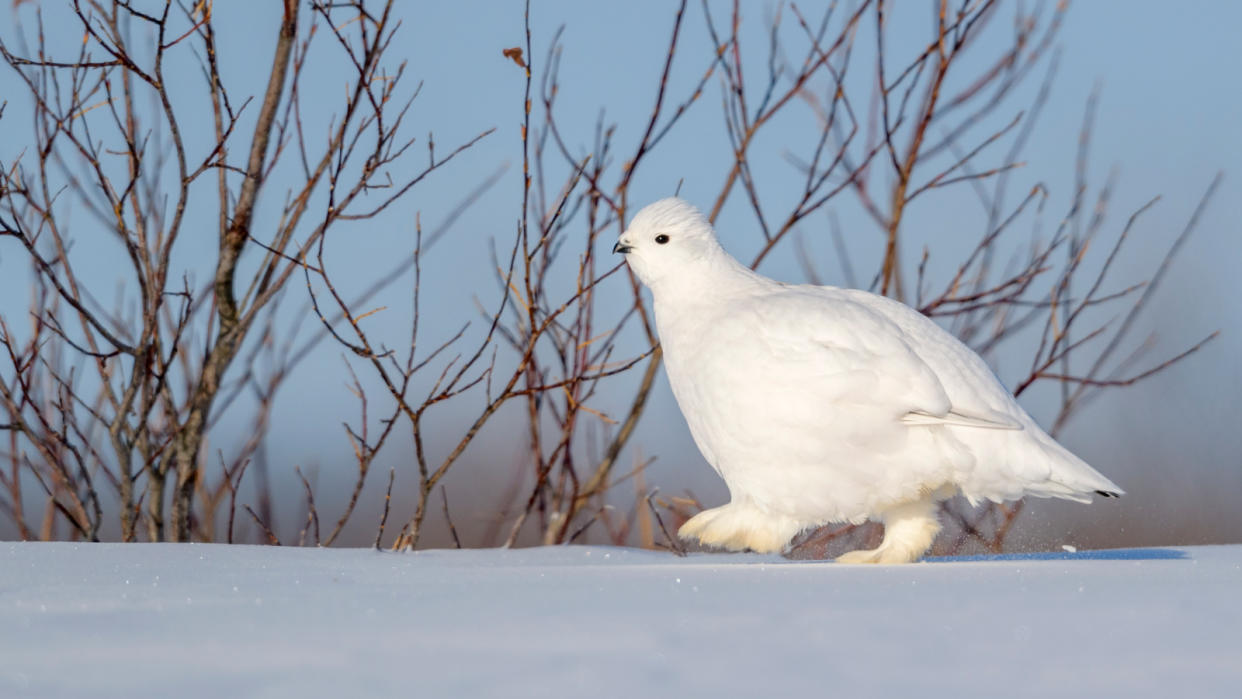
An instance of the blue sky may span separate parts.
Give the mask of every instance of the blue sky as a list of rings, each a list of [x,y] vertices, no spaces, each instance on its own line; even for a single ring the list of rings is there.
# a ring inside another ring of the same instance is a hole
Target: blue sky
[[[1050,188],[1049,220],[1069,205],[1077,136],[1087,98],[1096,87],[1101,91],[1089,174],[1096,187],[1115,170],[1118,183],[1112,205],[1114,234],[1128,213],[1158,193],[1163,199],[1140,224],[1122,275],[1145,275],[1186,220],[1214,174],[1224,169],[1227,179],[1134,337],[1155,331],[1168,354],[1219,328],[1223,336],[1181,368],[1097,402],[1063,435],[1068,445],[1117,481],[1154,489],[1168,478],[1168,468],[1195,474],[1167,486],[1171,494],[1208,499],[1242,491],[1242,442],[1233,426],[1242,408],[1239,331],[1242,194],[1242,90],[1236,89],[1242,54],[1234,36],[1242,21],[1242,4],[1226,1],[1185,3],[1075,2],[1058,39],[1061,66],[1047,108],[1026,152],[1027,166],[1013,177],[1016,192],[1042,181]],[[474,315],[472,293],[491,300],[494,286],[486,261],[488,241],[511,235],[520,194],[521,71],[499,53],[523,42],[521,2],[397,3],[404,20],[390,58],[408,60],[408,79],[424,83],[411,115],[411,135],[432,133],[441,152],[493,126],[497,131],[382,217],[328,242],[337,273],[347,288],[361,288],[388,264],[383,261],[409,247],[413,216],[436,223],[476,184],[507,165],[501,179],[435,249],[425,272],[427,338],[444,337]],[[534,61],[539,72],[551,35],[565,25],[558,116],[571,144],[588,144],[599,110],[619,124],[618,141],[631,142],[649,113],[672,22],[671,2],[597,3],[535,1],[532,10]],[[318,466],[326,484],[337,461],[351,457],[339,424],[354,415],[339,348],[324,346],[281,395],[272,434],[272,468],[288,474],[295,464]],[[718,84],[713,82],[668,143],[637,179],[632,200],[638,204],[666,195],[684,179],[682,195],[705,208],[721,185],[724,159]],[[662,379],[635,444],[645,453],[661,456],[650,479],[677,489],[691,483],[704,499],[721,499],[724,488],[710,481]],[[222,71],[237,95],[259,93],[276,19],[272,5],[216,2]],[[911,268],[924,242],[934,241],[949,252],[973,244],[962,232],[961,200],[947,195],[911,211],[906,261]],[[671,84],[683,92],[698,78],[709,58],[700,6],[692,2]],[[0,158],[7,165],[27,142],[21,85],[8,70],[0,72],[0,93],[10,102],[1,129]],[[11,318],[26,306],[24,261],[11,242],[0,241],[0,312]],[[325,52],[309,66],[308,103],[328,105],[307,119],[324,125],[346,76]],[[119,253],[82,221],[75,251],[94,280],[110,291]],[[717,222],[723,242],[741,258],[756,247],[756,226],[737,196]],[[765,195],[777,203],[790,195],[781,183],[795,177],[781,159],[787,143],[779,135],[762,143]],[[876,268],[878,237],[857,212],[839,210],[859,269]],[[208,125],[197,70],[188,62],[175,66],[186,106],[181,114],[191,129]],[[778,6],[755,2],[742,6],[752,60],[763,62],[765,20]],[[214,248],[208,223],[185,243],[181,263],[205,280]],[[888,41],[896,48],[924,42],[927,13],[919,10],[895,19]],[[841,284],[832,247],[812,237],[810,247],[828,282]],[[212,438],[221,449],[236,441],[249,417],[240,412],[224,419]],[[73,48],[73,26],[48,6],[49,37]],[[404,334],[406,288],[398,284],[388,297],[396,336]],[[15,17],[30,20],[34,3],[24,3],[0,16],[0,36],[13,43]],[[773,277],[803,280],[791,257],[777,255],[762,270]],[[279,209],[284,189],[274,182],[261,206],[260,217]],[[504,447],[514,436],[495,430],[478,446],[482,454]],[[1169,516],[1154,493],[1145,506],[1150,520]],[[1022,361],[999,357],[1001,376],[1010,380]],[[301,307],[300,283],[291,286],[290,312]],[[1020,108],[1020,101],[997,117],[1004,123]],[[619,303],[625,304],[625,289],[614,284]],[[620,401],[628,385],[616,386]]]

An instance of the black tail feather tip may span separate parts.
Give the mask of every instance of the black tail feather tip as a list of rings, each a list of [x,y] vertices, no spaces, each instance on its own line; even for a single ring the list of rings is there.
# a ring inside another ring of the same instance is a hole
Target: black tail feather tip
[[[1122,497],[1120,493],[1108,491],[1100,490],[1096,490],[1095,492],[1103,497],[1116,498]]]

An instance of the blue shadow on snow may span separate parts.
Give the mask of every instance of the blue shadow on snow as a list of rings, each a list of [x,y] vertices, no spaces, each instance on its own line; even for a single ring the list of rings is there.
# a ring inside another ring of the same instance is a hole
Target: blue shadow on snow
[[[1063,551],[1016,553],[933,557],[926,558],[926,562],[978,562],[1074,560],[1183,560],[1191,558],[1185,550],[1162,548],[1128,548],[1079,551],[1075,552]]]

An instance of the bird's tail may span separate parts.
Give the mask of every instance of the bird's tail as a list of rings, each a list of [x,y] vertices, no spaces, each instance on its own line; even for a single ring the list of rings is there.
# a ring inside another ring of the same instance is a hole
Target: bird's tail
[[[1120,497],[1125,491],[1039,429],[1035,437],[1050,467],[1047,478],[1027,483],[1025,487],[1027,494],[1039,497],[1054,497],[1088,503],[1096,495],[1112,498]]]

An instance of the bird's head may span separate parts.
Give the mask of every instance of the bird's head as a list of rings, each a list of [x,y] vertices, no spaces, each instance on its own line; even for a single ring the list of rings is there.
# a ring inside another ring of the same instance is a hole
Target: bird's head
[[[716,239],[711,225],[703,214],[690,204],[676,197],[655,201],[638,212],[613,248],[613,252],[624,254],[627,262],[638,278],[650,288],[665,280],[685,274],[697,265],[709,263],[723,253]]]

